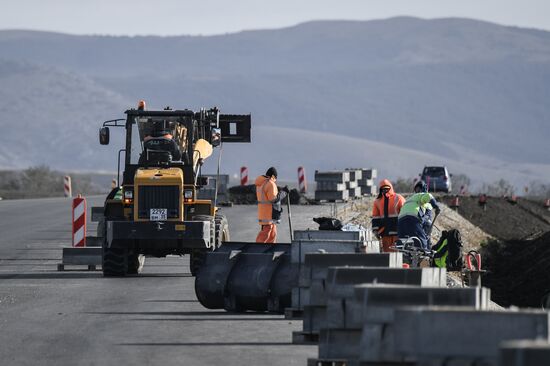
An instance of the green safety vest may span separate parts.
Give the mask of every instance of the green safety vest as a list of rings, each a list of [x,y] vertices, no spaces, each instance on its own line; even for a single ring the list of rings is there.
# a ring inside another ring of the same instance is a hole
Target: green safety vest
[[[433,197],[430,193],[416,193],[409,197],[405,202],[401,209],[399,214],[399,218],[406,216],[410,216],[419,217],[419,211],[422,210],[424,211],[426,205],[430,202]]]

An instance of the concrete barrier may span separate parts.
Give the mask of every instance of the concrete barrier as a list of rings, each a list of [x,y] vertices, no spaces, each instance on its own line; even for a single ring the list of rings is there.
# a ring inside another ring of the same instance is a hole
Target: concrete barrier
[[[336,240],[353,241],[372,241],[372,235],[371,231],[367,230],[351,231],[344,231],[336,230],[332,231],[328,230],[294,230],[294,241],[303,240],[314,241],[325,240],[332,241]]]
[[[549,342],[550,313],[543,311],[531,310],[509,311],[478,311],[461,308],[437,307],[418,307],[416,308],[399,309],[395,310],[394,328],[395,356],[399,358],[403,357],[416,359],[422,362],[446,359],[447,360],[482,361],[490,365],[498,366],[499,350],[500,344],[504,341],[538,339],[545,342]]]
[[[430,286],[445,286],[446,282],[445,269],[433,268],[414,269],[392,268],[358,267],[329,267],[326,281],[312,281],[309,290],[309,303],[304,304],[303,325],[302,333],[313,334],[319,334],[320,330],[326,327],[328,319],[332,319],[336,316],[342,318],[342,311],[341,307],[343,299],[354,297],[354,286],[360,283],[371,283],[375,281],[379,283],[408,284]],[[336,310],[327,311],[328,298],[334,300]]]
[[[298,282],[300,287],[309,287],[312,281],[322,281],[326,280],[329,267],[340,266],[353,266],[397,268],[402,268],[403,261],[401,253],[311,253],[306,254]]]
[[[524,341],[508,341],[501,344],[500,351],[500,357],[499,366],[546,366],[550,365],[550,343],[542,340],[532,341],[522,340]]]
[[[305,255],[309,253],[319,253],[320,251],[346,253],[364,253],[379,252],[379,246],[378,241],[372,242],[366,242],[362,240],[345,241],[339,240],[293,240],[291,248],[291,261],[296,267],[297,273],[301,272],[305,259]],[[308,302],[309,296],[308,289],[304,289],[297,287],[292,290],[292,307],[295,309],[303,309],[303,304]]]
[[[320,330],[319,345],[319,358],[343,358],[351,360],[360,360],[364,362],[398,362],[395,358],[394,332],[393,327],[395,310],[404,306],[424,305],[451,305],[474,309],[487,309],[489,295],[489,289],[475,288],[455,288],[451,289],[434,287],[422,287],[397,285],[393,286],[372,284],[354,286],[354,296],[343,298],[328,298],[327,313],[326,327]],[[338,343],[343,339],[347,340],[345,344]]]

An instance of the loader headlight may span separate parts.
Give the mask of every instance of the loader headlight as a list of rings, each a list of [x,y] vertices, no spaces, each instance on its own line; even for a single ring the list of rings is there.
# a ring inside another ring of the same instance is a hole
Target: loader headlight
[[[187,200],[191,200],[193,197],[193,190],[184,190],[184,198]]]
[[[124,198],[127,199],[133,199],[133,191],[129,190],[125,190],[127,191],[124,191]]]

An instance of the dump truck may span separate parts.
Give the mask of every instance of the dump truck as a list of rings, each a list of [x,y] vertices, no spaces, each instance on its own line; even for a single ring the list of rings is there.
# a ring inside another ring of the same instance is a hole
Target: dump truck
[[[201,171],[206,159],[212,155],[213,149],[227,143],[250,142],[251,116],[221,114],[217,108],[205,109],[195,112],[187,109],[181,110],[147,110],[141,101],[138,108],[125,111],[126,118],[105,121],[99,132],[100,145],[108,145],[110,138],[110,129],[125,129],[125,145],[118,153],[118,183],[122,166],[122,183],[108,194],[103,207],[92,209],[92,215],[98,223],[97,236],[102,245],[102,268],[104,276],[122,276],[139,273],[143,267],[146,256],[163,257],[170,255],[189,255],[191,274],[195,274],[203,261],[206,252],[214,250],[230,238],[227,219],[218,211],[216,200],[199,199],[197,191],[208,185],[207,177],[202,176]]]

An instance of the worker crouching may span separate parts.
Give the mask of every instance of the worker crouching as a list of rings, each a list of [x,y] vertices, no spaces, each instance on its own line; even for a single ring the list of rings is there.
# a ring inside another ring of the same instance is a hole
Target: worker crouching
[[[265,174],[256,178],[255,182],[258,205],[258,221],[261,227],[256,239],[256,243],[276,243],[277,233],[277,229],[276,225],[280,223],[282,211],[281,202],[286,196],[289,190],[286,186],[279,191],[276,184],[277,176],[277,171],[274,167],[270,167]]]
[[[398,215],[405,201],[404,197],[394,192],[393,186],[389,180],[385,179],[379,183],[379,193],[373,205],[372,218],[372,227],[374,234],[382,241],[382,252],[390,252],[394,251],[391,247],[397,239]]]
[[[430,249],[428,236],[432,225],[431,214],[431,210],[434,209],[437,216],[441,210],[435,199],[427,190],[426,184],[421,180],[414,187],[415,193],[406,200],[398,216],[398,238],[410,238],[414,237],[418,239],[419,243],[415,243],[425,249]]]

